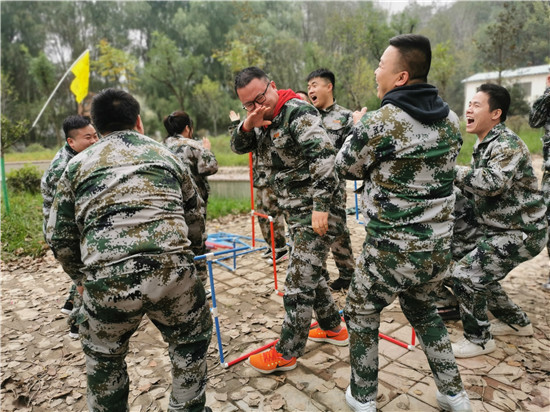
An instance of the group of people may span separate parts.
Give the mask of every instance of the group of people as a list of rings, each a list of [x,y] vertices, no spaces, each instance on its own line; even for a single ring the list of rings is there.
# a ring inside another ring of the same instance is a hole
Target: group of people
[[[478,136],[469,168],[455,165],[462,142],[458,118],[427,81],[431,60],[431,44],[425,36],[409,34],[391,38],[375,72],[377,93],[382,102],[380,110],[352,112],[337,105],[334,98],[335,74],[319,68],[307,77],[308,90],[306,99],[289,89],[281,91],[258,66],[245,68],[235,76],[235,91],[246,113],[245,119],[231,112],[231,150],[240,154],[252,152],[257,209],[278,218],[274,259],[289,258],[283,301],[285,314],[278,343],[268,351],[250,356],[248,365],[263,374],[293,370],[304,353],[307,340],[350,347],[351,381],[344,397],[354,411],[376,411],[378,372],[378,334],[381,311],[398,297],[404,314],[414,328],[434,376],[438,406],[447,411],[472,411],[455,359],[489,353],[496,347],[492,336],[510,334],[528,336],[534,332],[526,314],[510,300],[499,283],[513,267],[539,253],[547,243],[547,210],[524,142],[504,124],[511,99],[505,87],[488,84],[481,86],[466,111],[467,131]],[[86,358],[88,407],[93,411],[128,410],[129,381],[125,361],[129,340],[146,313],[168,344],[173,380],[169,411],[205,411],[206,354],[213,328],[205,290],[205,268],[193,258],[205,252],[205,215],[208,186],[204,177],[218,170],[208,141],[193,141],[193,125],[186,112],[175,112],[163,119],[168,135],[163,145],[145,136],[138,102],[127,92],[107,88],[94,97],[90,122],[73,119],[64,126],[67,141],[43,179],[45,235],[57,259],[73,281],[82,303],[73,313]],[[346,218],[345,179],[361,181],[361,205],[367,235],[358,259],[354,261]],[[449,295],[459,304],[465,339],[453,345],[435,303]],[[532,125],[549,124],[549,88],[534,114]],[[343,316],[330,291],[349,288]],[[332,249],[340,277],[331,282],[325,263]],[[309,328],[314,313],[319,327]],[[488,310],[498,319],[489,323]],[[261,228],[268,241],[269,228]],[[283,230],[288,227],[289,247]]]

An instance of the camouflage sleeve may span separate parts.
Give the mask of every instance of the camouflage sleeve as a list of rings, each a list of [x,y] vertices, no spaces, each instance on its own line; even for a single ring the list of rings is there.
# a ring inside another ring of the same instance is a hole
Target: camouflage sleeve
[[[238,154],[244,154],[255,151],[257,147],[257,141],[255,131],[243,132],[242,127],[244,121],[241,121],[238,126],[234,128],[232,134],[230,143],[232,151]]]
[[[78,285],[82,284],[84,275],[81,271],[84,266],[81,259],[80,246],[81,234],[75,218],[75,200],[74,196],[67,173],[65,171],[59,181],[46,228],[46,241],[50,246],[56,258],[60,263],[65,271],[73,280]]]
[[[50,213],[51,205],[52,207],[55,192],[55,188],[51,182],[51,178],[50,169],[48,169],[41,178],[41,182],[40,186],[43,199],[43,204],[42,208],[43,212],[43,229],[44,237],[46,234],[46,228],[48,220]]]
[[[367,176],[366,172],[370,164],[374,163],[374,157],[372,149],[369,144],[369,131],[371,127],[369,123],[370,114],[368,112],[356,125],[351,128],[350,133],[336,157],[335,163],[335,167],[339,175],[349,180],[365,180]]]
[[[290,131],[298,143],[307,162],[311,179],[313,191],[313,211],[329,212],[332,201],[332,197],[336,190],[338,185],[338,178],[334,168],[334,162],[336,151],[327,133],[322,124],[322,119],[315,108],[309,105],[300,105],[294,113],[290,120]]]
[[[507,142],[501,142],[492,151],[492,156],[487,162],[485,167],[470,168],[469,171],[464,174],[462,179],[464,190],[482,196],[493,196],[498,195],[510,188],[513,182],[514,176],[520,168],[519,167],[523,160],[524,154],[520,147],[509,141]]]
[[[550,87],[545,90],[544,94],[537,99],[533,104],[529,116],[529,125],[533,128],[539,128],[544,126],[548,122],[550,122]]]
[[[199,193],[199,191],[187,166],[182,164],[183,175],[182,186],[184,217],[187,222],[196,222],[204,219],[206,212],[205,204]],[[203,222],[203,226],[205,226],[205,222]]]
[[[217,173],[218,169],[218,163],[214,153],[207,149],[203,147],[199,152],[197,158],[197,168],[200,175],[204,176],[208,176]]]

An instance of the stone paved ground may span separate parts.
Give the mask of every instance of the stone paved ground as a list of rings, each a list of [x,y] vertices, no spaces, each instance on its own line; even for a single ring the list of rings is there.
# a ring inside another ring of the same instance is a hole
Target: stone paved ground
[[[13,263],[2,263],[1,328],[1,411],[85,411],[85,366],[80,344],[67,336],[66,317],[59,312],[71,283],[50,253],[43,259],[22,259]],[[458,361],[463,379],[476,411],[550,411],[550,328],[548,310],[550,292],[539,288],[547,279],[549,264],[544,250],[540,255],[516,268],[503,282],[505,288],[530,316],[535,332],[535,337],[496,337],[498,350],[492,354]],[[297,369],[286,373],[262,375],[241,362],[224,369],[220,364],[216,335],[214,334],[208,356],[210,382],[207,391],[207,403],[215,411],[348,411],[343,394],[349,382],[349,349],[308,342],[305,355],[299,359]],[[225,362],[229,362],[277,339],[283,314],[282,298],[275,293],[273,271],[260,256],[261,252],[253,252],[237,258],[237,268],[234,272],[216,264],[212,265]],[[381,339],[378,408],[382,411],[436,411],[435,388],[425,356],[419,346],[409,350]],[[146,317],[131,341],[127,360],[131,383],[130,401],[131,411],[163,411],[167,408],[171,377],[166,347],[152,323]],[[381,333],[410,343],[411,329],[397,304],[393,304],[382,313]],[[251,236],[250,216],[232,216],[208,224],[208,233],[225,232]],[[351,215],[348,222],[356,255],[364,237],[364,228]],[[449,322],[448,326],[453,342],[461,337],[461,322]],[[278,283],[282,289],[286,262],[278,266]],[[333,277],[337,273],[334,263],[329,257],[328,268]],[[334,293],[342,308],[345,301],[344,293]]]

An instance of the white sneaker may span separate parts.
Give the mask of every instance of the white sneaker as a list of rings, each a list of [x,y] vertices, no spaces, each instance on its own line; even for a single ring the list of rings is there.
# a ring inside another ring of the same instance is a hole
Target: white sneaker
[[[496,345],[495,340],[491,339],[482,346],[474,343],[463,337],[462,339],[455,343],[452,343],[452,348],[455,358],[468,358],[490,353],[496,350]]]
[[[440,408],[445,411],[460,412],[473,412],[473,410],[467,393],[464,390],[456,395],[452,396],[448,395],[444,395],[437,391],[436,396],[437,402]]]
[[[210,299],[212,294],[211,291],[211,289],[209,288],[205,288],[206,299]]]
[[[371,401],[364,403],[362,403],[355,399],[352,395],[350,386],[348,386],[345,394],[346,402],[351,409],[356,412],[376,412],[376,401]]]
[[[533,328],[531,323],[525,326],[513,325],[509,325],[505,323],[497,320],[491,322],[490,327],[490,331],[491,335],[496,336],[512,335],[521,336],[533,336]]]

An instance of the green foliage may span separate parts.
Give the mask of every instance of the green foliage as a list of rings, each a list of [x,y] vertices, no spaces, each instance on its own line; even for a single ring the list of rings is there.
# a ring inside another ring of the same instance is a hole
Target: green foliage
[[[27,192],[34,194],[40,193],[40,183],[42,174],[35,165],[26,164],[22,167],[14,170],[6,174],[6,180],[8,188],[12,191],[20,193]]]
[[[1,216],[2,232],[1,231],[2,249],[1,256],[4,261],[15,259],[22,256],[28,256],[37,257],[44,254],[47,247],[43,239],[42,226],[42,198],[40,194],[24,192],[22,193],[14,193],[10,198],[10,214],[6,215],[5,208],[2,208]]]
[[[46,160],[51,161],[59,149],[43,149],[45,150],[34,152],[27,152],[29,151],[21,152],[5,152],[4,157],[6,162],[19,162],[44,161]]]
[[[226,215],[233,214],[239,214],[246,213],[250,211],[250,199],[245,199],[219,198],[214,196],[210,196],[208,200],[207,213],[207,220],[215,219]]]
[[[91,70],[95,70],[97,74],[103,78],[107,86],[113,87],[118,86],[126,86],[129,90],[133,89],[137,77],[136,73],[137,63],[137,59],[125,52],[110,45],[106,39],[102,39],[98,44],[99,56],[96,60],[90,62]]]
[[[35,153],[42,152],[46,149],[39,143],[33,143],[26,147],[25,151],[31,153]]]
[[[21,121],[13,122],[3,115],[1,117],[1,142],[0,149],[2,153],[2,157],[6,149],[10,147],[25,136],[28,132],[29,126],[28,121],[25,120]]]

